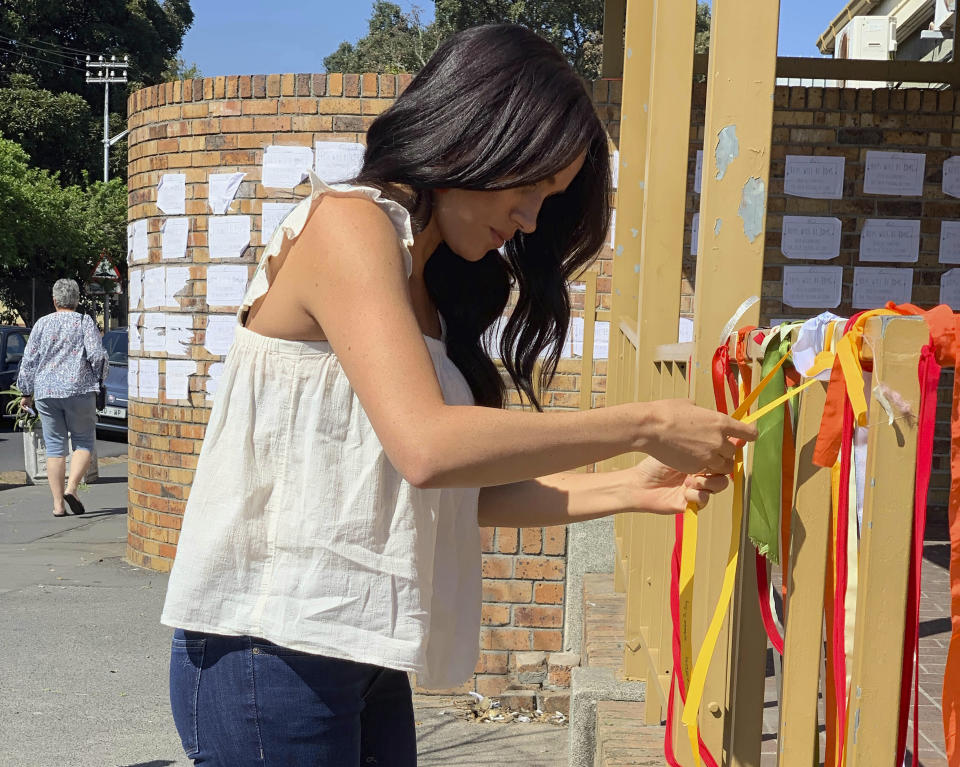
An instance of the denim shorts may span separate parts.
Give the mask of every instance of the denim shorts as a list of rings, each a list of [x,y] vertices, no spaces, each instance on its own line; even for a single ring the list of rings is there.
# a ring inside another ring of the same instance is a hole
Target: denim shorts
[[[306,765],[313,767],[416,767],[416,737],[411,690],[406,672],[291,650],[250,636],[232,637],[178,630],[173,635],[170,668],[170,692],[173,717],[186,754],[197,765],[216,767],[280,767]]]
[[[96,393],[87,393],[65,398],[43,398],[35,401],[37,411],[40,418],[47,457],[66,457],[68,450],[68,435],[74,451],[81,449],[92,453],[95,445],[97,412],[96,412]]]

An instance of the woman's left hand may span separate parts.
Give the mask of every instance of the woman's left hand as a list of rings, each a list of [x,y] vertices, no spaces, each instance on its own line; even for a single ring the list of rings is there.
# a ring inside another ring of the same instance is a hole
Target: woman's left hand
[[[725,489],[730,482],[726,475],[708,474],[687,475],[674,469],[653,458],[649,457],[627,471],[631,473],[630,483],[634,491],[635,501],[631,510],[661,514],[676,514],[684,511],[688,503],[695,503],[700,510],[707,504],[711,496]]]

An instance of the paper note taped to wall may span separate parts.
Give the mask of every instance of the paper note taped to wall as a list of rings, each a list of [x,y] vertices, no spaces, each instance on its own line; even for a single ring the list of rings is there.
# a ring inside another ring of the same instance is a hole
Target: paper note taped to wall
[[[179,307],[179,297],[185,294],[186,288],[190,275],[190,271],[188,267],[166,267],[164,306]]]
[[[941,222],[941,228],[939,250],[939,262],[946,264],[960,264],[960,221],[947,221],[945,220]]]
[[[365,148],[363,144],[352,142],[316,141],[314,147],[315,151],[314,170],[320,179],[329,184],[344,182],[354,179],[360,172],[362,168]]]
[[[143,308],[148,309],[161,307],[164,305],[165,291],[165,271],[163,267],[155,267],[155,268],[143,270]]]
[[[946,304],[956,311],[960,308],[960,268],[953,268],[941,274],[939,303]]]
[[[133,400],[139,397],[139,359],[128,357],[127,370],[127,394],[128,400]]]
[[[232,314],[227,315],[208,315],[205,333],[204,348],[212,354],[220,356],[226,356],[233,341],[237,324],[237,318]]]
[[[196,372],[197,364],[191,360],[166,360],[165,365],[165,399],[171,401],[185,400],[189,399],[189,376]]]
[[[297,186],[307,175],[313,164],[313,152],[310,147],[298,146],[274,146],[266,146],[264,154],[261,184],[265,187],[280,188],[292,188]]]
[[[249,215],[228,215],[226,216],[212,216],[208,218],[208,232],[209,254],[211,260],[220,259],[239,258],[250,243],[251,224]]]
[[[699,212],[693,215],[691,227],[690,255],[697,255],[699,242],[699,228],[700,216]]]
[[[139,397],[142,399],[159,399],[159,361],[156,359],[141,359],[139,366]]]
[[[285,217],[296,207],[296,203],[282,203],[264,202],[262,206],[261,227],[261,244],[266,245]]]
[[[866,154],[863,189],[865,193],[904,196],[922,196],[926,154],[920,153],[905,153],[870,150]]]
[[[889,301],[899,304],[911,302],[913,270],[909,268],[875,267],[855,267],[854,275],[852,305],[856,309],[869,309],[882,307]]]
[[[228,266],[208,266],[207,273],[206,298],[208,306],[229,307],[237,307],[241,304],[246,288],[248,276],[248,269],[246,265]]]
[[[157,187],[157,206],[165,215],[182,215],[185,211],[185,174],[179,173],[163,174]]]
[[[784,216],[782,224],[781,249],[784,256],[791,259],[828,260],[839,256],[842,225],[838,218],[822,217]]]
[[[614,189],[618,188],[618,184],[620,164],[620,154],[619,150],[615,150],[610,154],[611,178],[611,184]]]
[[[189,356],[190,346],[193,340],[192,314],[171,314],[164,314],[165,331],[164,336],[164,349],[169,356]]]
[[[859,257],[861,261],[912,262],[918,261],[920,238],[920,220],[884,219],[867,219],[861,232]]]
[[[611,210],[610,227],[610,237],[609,244],[611,249],[615,248],[616,217],[616,209]]]
[[[208,203],[213,213],[217,215],[225,214],[234,198],[245,175],[244,171],[234,173],[210,174],[208,181]]]
[[[838,306],[841,298],[843,268],[838,266],[783,266],[783,303],[794,308],[833,308]]]
[[[942,190],[944,194],[960,199],[960,156],[954,156],[944,161],[942,171]]]
[[[132,310],[139,307],[142,297],[142,280],[143,270],[139,269],[129,269],[128,308]]]
[[[218,362],[210,365],[208,369],[208,377],[205,383],[206,399],[208,402],[213,400],[218,386],[220,377],[222,374],[224,363]]]
[[[188,241],[189,217],[175,217],[166,219],[163,223],[161,231],[162,255],[162,260],[181,259],[185,257]]]
[[[787,155],[785,164],[784,191],[786,195],[819,199],[842,199],[845,164],[845,158],[841,156],[821,156]]]
[[[141,340],[139,324],[140,324],[140,313],[136,312],[130,312],[128,316],[128,351],[139,351],[141,348]]]
[[[133,222],[133,236],[132,261],[143,261],[148,259],[149,253],[148,222],[145,218]]]

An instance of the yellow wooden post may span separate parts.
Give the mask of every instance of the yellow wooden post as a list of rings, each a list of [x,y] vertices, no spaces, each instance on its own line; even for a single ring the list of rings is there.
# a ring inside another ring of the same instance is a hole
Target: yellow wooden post
[[[582,355],[580,390],[580,409],[585,410],[590,408],[592,404],[592,387],[594,364],[594,347],[596,323],[597,277],[597,272],[590,268],[579,277],[586,285],[584,300],[584,329]],[[611,356],[608,342],[608,358]]]
[[[703,174],[695,300],[694,336],[696,347],[690,378],[692,397],[703,407],[714,407],[710,363],[718,340],[717,333],[746,298],[761,293],[779,10],[778,0],[714,0],[712,7],[711,51],[708,70]],[[728,630],[722,633],[706,685],[700,723],[702,735],[713,753],[720,754],[724,739],[724,726],[732,700],[743,706],[757,683],[755,670],[747,663],[738,663],[734,675],[728,659],[738,655],[739,636],[763,630],[751,613],[743,613],[749,623],[741,622],[730,646]],[[716,604],[731,531],[730,492],[714,500],[713,512],[701,520],[695,579],[694,650],[699,649],[710,614]],[[746,735],[731,730],[728,742],[728,765],[758,764],[760,744],[745,744]],[[744,600],[757,601],[756,593],[744,593],[741,582],[733,596],[732,612],[739,614]],[[744,315],[743,322],[757,324],[758,314],[756,306]],[[750,561],[749,551],[741,559],[741,565]],[[737,719],[745,723],[746,714]]]
[[[626,16],[623,64],[623,85],[619,149],[621,162],[618,170],[617,211],[638,211],[642,209],[647,137],[647,107],[649,99],[650,70],[654,0],[631,0],[624,10]],[[637,275],[635,269],[640,263],[639,242],[625,240],[623,225],[618,221],[612,282],[611,316],[616,327],[611,326],[611,337],[619,328],[621,317],[635,323],[637,308]],[[624,548],[629,538],[629,520],[621,515],[615,521],[615,538],[617,545],[614,585],[617,592],[626,590],[627,553]],[[621,370],[619,355],[608,359],[608,379],[617,382],[618,400],[606,399],[611,405],[632,400],[625,398],[624,375],[630,376],[631,382],[635,383],[636,370]],[[616,2],[612,1],[607,7],[611,19]]]
[[[637,381],[636,400],[645,401],[673,394],[672,377],[665,385],[654,363],[656,346],[676,341],[680,304],[681,261],[685,211],[694,33],[696,4],[691,0],[659,0],[655,10],[649,103],[644,105],[648,112],[648,136],[641,208],[618,205],[617,225],[619,246],[635,248],[639,245],[640,257],[635,310],[638,316]],[[649,574],[631,566],[628,570],[625,655],[624,666],[627,676],[639,675],[647,660],[633,649],[641,621],[636,601]],[[669,618],[668,602],[662,601],[655,607],[661,614],[656,620],[656,625]],[[620,191],[625,197],[628,193],[626,173],[630,161],[621,172]],[[615,271],[626,267],[628,263],[615,259]],[[656,666],[660,665],[658,656],[652,656]]]
[[[817,762],[818,742],[818,685],[823,644],[821,632],[824,604],[823,598],[827,560],[827,548],[830,531],[830,470],[815,466],[812,461],[826,396],[826,384],[820,383],[811,386],[801,395],[796,440],[796,486],[792,512],[789,569],[784,577],[787,589],[785,610],[788,616],[785,628],[783,670],[783,693],[780,702],[779,767],[809,767]]]
[[[867,321],[864,346],[874,350],[873,387],[882,382],[909,404],[910,413],[896,413],[893,424],[888,425],[888,415],[874,398],[870,405],[865,490],[861,531],[856,619],[847,722],[847,766],[865,767],[891,763],[897,741],[900,676],[904,659],[902,653],[913,506],[914,478],[917,444],[916,415],[919,411],[918,363],[920,350],[929,339],[929,329],[921,318],[875,317]]]

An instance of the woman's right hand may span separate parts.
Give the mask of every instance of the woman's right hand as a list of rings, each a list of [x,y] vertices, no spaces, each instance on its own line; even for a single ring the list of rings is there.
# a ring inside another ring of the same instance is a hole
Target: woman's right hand
[[[736,448],[757,438],[757,427],[751,424],[744,424],[722,413],[697,406],[692,401],[685,399],[669,399],[649,403],[650,410],[654,415],[655,429],[651,442],[644,451],[671,467],[687,474],[706,472],[717,474],[728,474],[733,471]]]

